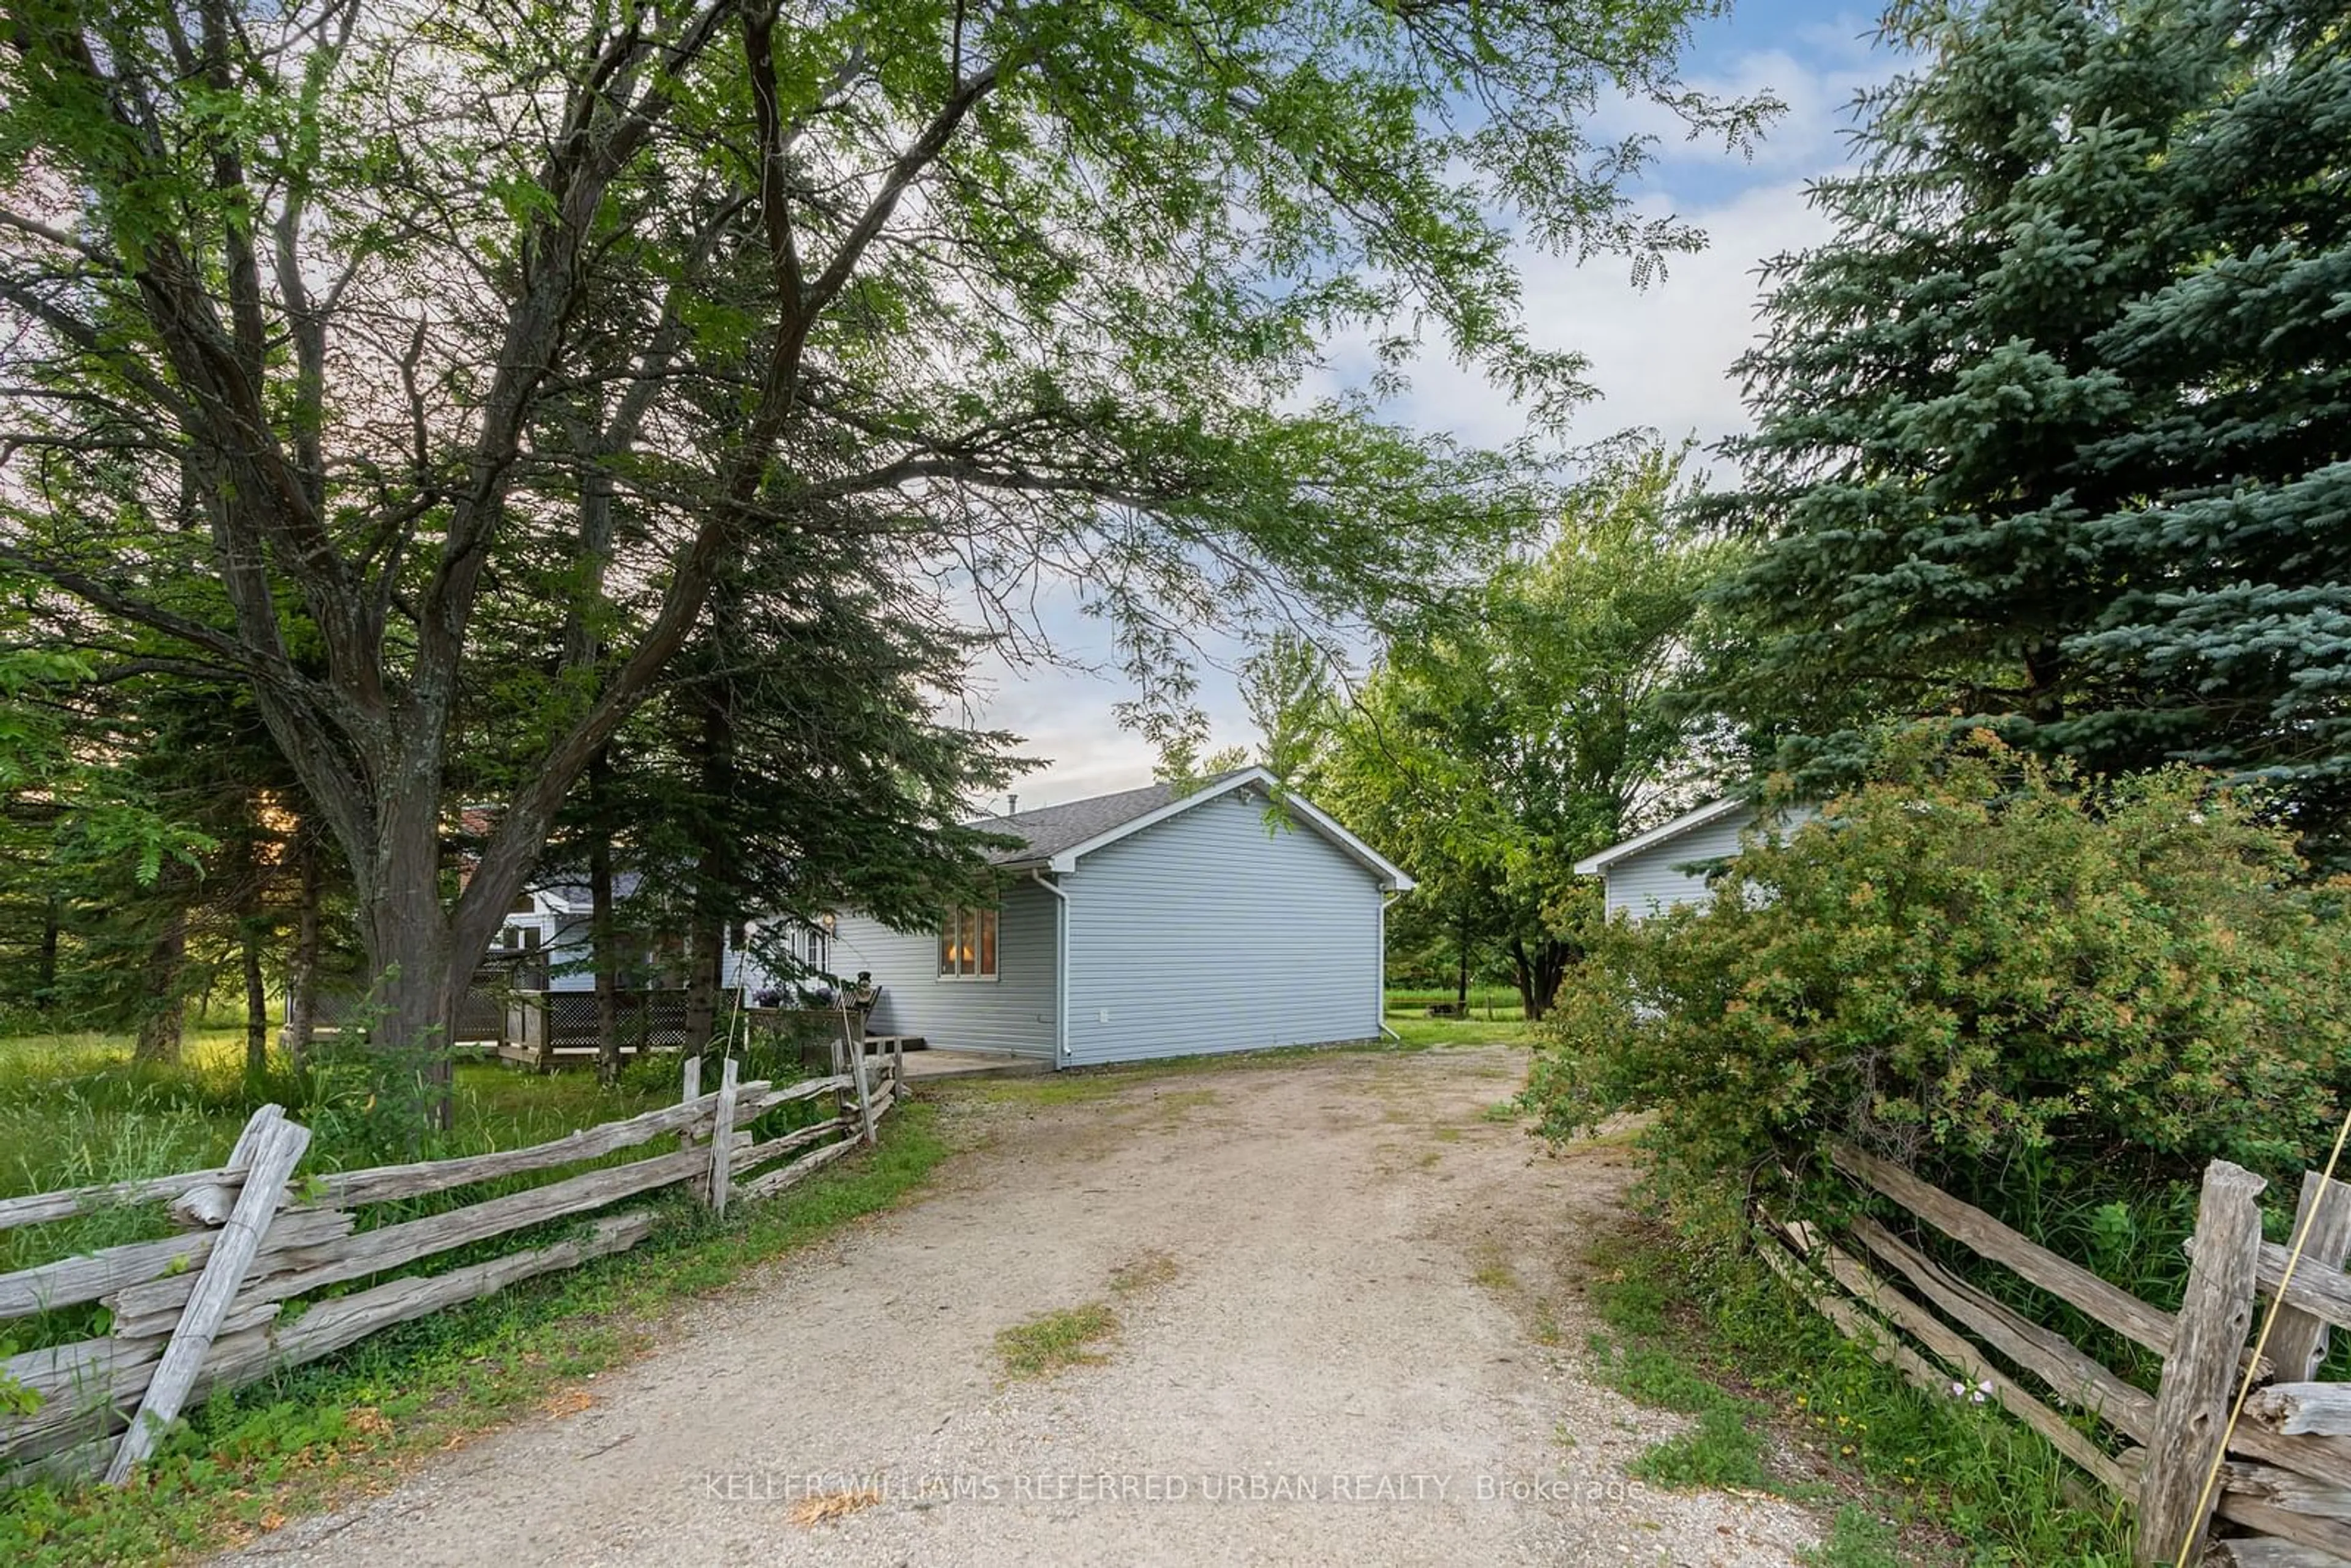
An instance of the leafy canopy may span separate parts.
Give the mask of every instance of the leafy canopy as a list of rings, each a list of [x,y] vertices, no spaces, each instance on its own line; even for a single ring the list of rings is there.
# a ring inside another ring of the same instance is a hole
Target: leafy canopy
[[[1681,487],[1679,455],[1654,449],[1621,462],[1583,488],[1546,544],[1506,562],[1486,584],[1450,595],[1395,635],[1339,720],[1314,775],[1316,795],[1420,881],[1420,891],[1395,913],[1400,940],[1491,946],[1510,956],[1529,1016],[1541,1017],[1559,979],[1588,889],[1569,870],[1575,860],[1620,838],[1630,822],[1678,810],[1704,772],[1708,721],[1678,699],[1677,682],[1712,632],[1699,597],[1734,559],[1729,547],[1691,537],[1667,520]]]
[[[1551,475],[1532,453],[1479,453],[1381,423],[1366,398],[1304,395],[1332,333],[1369,329],[1387,391],[1422,333],[1499,379],[1548,432],[1584,392],[1576,358],[1535,348],[1523,329],[1512,244],[1646,258],[1696,241],[1685,225],[1643,218],[1620,192],[1646,147],[1596,140],[1586,122],[1603,94],[1659,102],[1693,130],[1743,141],[1769,106],[1693,93],[1675,78],[1676,52],[1716,0],[1177,0],[1173,4],[880,0],[811,9],[715,0],[487,8],[352,0],[255,6],[111,0],[22,8],[0,75],[0,563],[53,585],[51,632],[105,661],[152,632],[191,677],[244,681],[351,867],[370,961],[393,982],[387,1030],[425,1031],[499,925],[569,790],[693,638],[722,566],[756,536],[804,532],[872,538],[894,571],[998,631],[1020,624],[1040,576],[1079,580],[1157,699],[1185,693],[1179,628],[1291,606],[1319,615],[1384,613],[1454,576],[1466,550],[1542,515]],[[454,908],[437,880],[453,758],[472,721],[531,744]],[[501,681],[515,640],[480,633],[538,595],[545,620],[531,680]],[[493,690],[517,700],[486,716],[466,706]]]
[[[2108,783],[2011,749],[1984,733],[1954,747],[1916,728],[1888,742],[1871,778],[1783,839],[1753,838],[1716,880],[1712,903],[1610,925],[1550,1023],[1531,1090],[1556,1135],[1625,1113],[1655,1113],[1647,1138],[1669,1180],[1694,1191],[1775,1156],[1801,1166],[1833,1136],[1853,1140],[1932,1176],[2042,1155],[2064,1168],[2189,1178],[2216,1155],[2285,1176],[2325,1158],[2351,1060],[2351,1000],[2339,981],[2351,961],[2351,923],[2340,917],[2346,887],[2294,888],[2302,868],[2285,834],[2257,822],[2251,802],[2184,767]]]

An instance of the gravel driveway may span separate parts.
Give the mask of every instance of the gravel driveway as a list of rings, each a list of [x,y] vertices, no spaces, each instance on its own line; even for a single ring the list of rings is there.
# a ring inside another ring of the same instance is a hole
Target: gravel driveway
[[[1519,1087],[1524,1054],[1500,1047],[1324,1056],[1119,1078],[948,1084],[933,1091],[967,1150],[940,1167],[924,1198],[802,1253],[694,1311],[663,1350],[588,1384],[585,1409],[515,1427],[434,1462],[382,1498],[278,1530],[235,1560],[326,1565],[593,1564],[1398,1563],[1784,1564],[1818,1538],[1814,1520],[1775,1498],[1668,1493],[1626,1481],[1623,1466],[1679,1419],[1634,1406],[1586,1379],[1573,1270],[1593,1222],[1620,1206],[1630,1161],[1608,1146],[1552,1155],[1517,1126],[1483,1114]],[[1098,1361],[1040,1380],[1007,1381],[994,1343],[1005,1326],[1095,1301],[1111,1305],[1121,1325]],[[1550,1301],[1544,1345],[1529,1301]]]

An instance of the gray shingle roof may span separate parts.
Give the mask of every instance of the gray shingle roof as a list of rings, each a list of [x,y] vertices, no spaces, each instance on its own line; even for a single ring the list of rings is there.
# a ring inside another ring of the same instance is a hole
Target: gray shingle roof
[[[1043,860],[1162,809],[1179,798],[1175,787],[1165,782],[1146,787],[1093,797],[1015,814],[978,819],[967,825],[993,833],[1013,835],[1024,841],[1022,847],[999,849],[991,852],[990,862],[999,865],[1022,864]]]
[[[535,890],[543,893],[572,911],[587,910],[592,902],[590,885],[586,882],[567,882],[538,884]],[[613,895],[616,903],[624,902],[634,896],[642,880],[642,873],[635,870],[615,870],[613,876]]]

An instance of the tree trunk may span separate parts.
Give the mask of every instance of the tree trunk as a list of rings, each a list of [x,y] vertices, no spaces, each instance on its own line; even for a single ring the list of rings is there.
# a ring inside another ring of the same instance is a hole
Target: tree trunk
[[[1468,1016],[1467,999],[1471,943],[1471,925],[1469,907],[1465,900],[1458,929],[1458,949],[1457,977],[1457,1015],[1464,1018]]]
[[[688,1052],[705,1052],[716,1039],[720,1026],[725,933],[723,925],[696,919],[691,936],[684,1048]]]
[[[264,967],[263,934],[257,914],[241,921],[240,939],[246,1009],[246,1069],[248,1079],[257,1082],[266,1074],[268,1063],[268,999]]]
[[[488,943],[468,952],[465,969],[455,962],[452,927],[440,894],[439,789],[435,787],[397,793],[383,803],[377,852],[365,866],[354,868],[360,914],[359,929],[371,977],[368,1013],[370,1044],[405,1058],[415,1075],[430,1125],[446,1131],[452,1121],[450,1049],[470,967]],[[499,901],[500,920],[513,895],[510,888]]]
[[[179,990],[185,959],[186,910],[174,908],[150,948],[144,967],[144,982],[150,999],[148,1009],[142,1016],[134,1051],[137,1061],[176,1064],[182,1054],[184,1001]]]
[[[291,1063],[298,1071],[308,1057],[315,1027],[318,974],[320,946],[320,913],[324,879],[324,848],[311,824],[305,822],[293,840],[299,864],[299,889],[293,944],[288,964],[285,1028]]]
[[[2053,639],[2036,643],[2025,650],[2023,659],[2027,689],[2022,705],[2024,714],[2037,724],[2046,725],[2058,723],[2064,717],[2065,685],[2069,675],[2068,662],[2061,643]]]
[[[1573,945],[1554,937],[1545,937],[1537,943],[1531,954],[1522,938],[1513,937],[1510,946],[1515,978],[1520,995],[1523,1017],[1530,1021],[1541,1021],[1550,1011],[1569,963],[1578,951]]]
[[[601,748],[589,766],[590,934],[598,1043],[598,1071],[600,1082],[608,1086],[616,1082],[621,1062],[617,994],[619,982],[611,850],[609,748]]]
[[[36,995],[36,1007],[45,1014],[53,1009],[56,999],[62,918],[60,896],[52,892],[46,900],[39,957],[38,981]]]

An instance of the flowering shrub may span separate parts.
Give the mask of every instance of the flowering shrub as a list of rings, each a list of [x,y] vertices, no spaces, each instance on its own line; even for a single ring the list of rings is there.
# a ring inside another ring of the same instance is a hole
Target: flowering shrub
[[[1665,1178],[1740,1176],[1774,1154],[1799,1163],[1834,1134],[1929,1173],[2029,1156],[2037,1166],[2110,1162],[2147,1179],[2189,1176],[2215,1155],[2286,1176],[2324,1157],[2351,1059],[2351,923],[2338,917],[2341,885],[2305,886],[2289,839],[2204,775],[2182,768],[2112,783],[2086,780],[1978,736],[1953,748],[1906,736],[1890,747],[1875,778],[1778,842],[1752,841],[1719,877],[1712,905],[1606,928],[1546,1024],[1530,1095],[1556,1137],[1630,1112],[1655,1115],[1646,1134]]]

